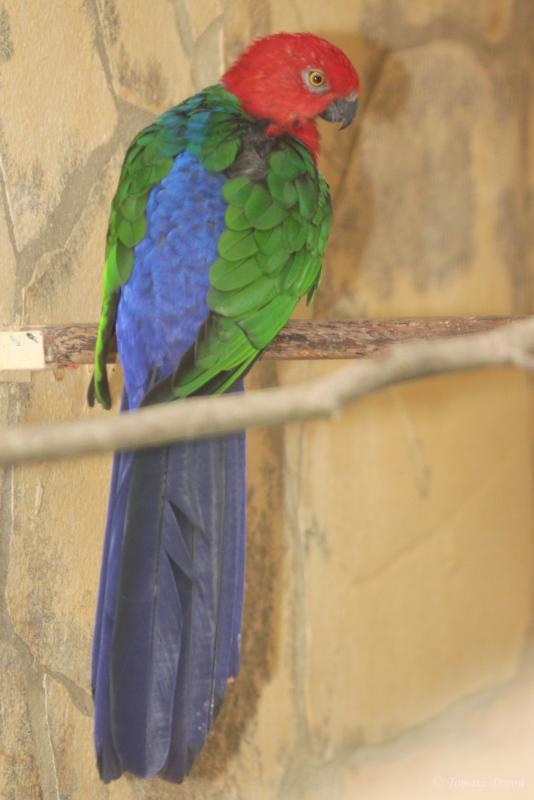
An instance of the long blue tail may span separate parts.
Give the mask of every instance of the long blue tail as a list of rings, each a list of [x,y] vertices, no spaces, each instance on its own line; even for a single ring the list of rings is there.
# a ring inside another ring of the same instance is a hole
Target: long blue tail
[[[182,780],[202,746],[222,700],[228,679],[238,673],[242,608],[245,541],[245,434],[190,442],[139,452],[115,454],[93,647],[93,689],[95,704],[95,741],[100,775],[107,782],[128,771],[143,777],[157,774],[173,782]]]

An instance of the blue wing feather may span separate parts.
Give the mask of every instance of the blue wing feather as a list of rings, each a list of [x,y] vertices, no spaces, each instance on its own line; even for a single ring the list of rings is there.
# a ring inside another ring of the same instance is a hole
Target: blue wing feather
[[[127,770],[142,776],[155,774],[179,782],[201,748],[225,690],[228,677],[237,674],[243,590],[245,514],[245,442],[242,434],[139,452],[115,454],[93,652],[93,686],[95,701],[95,740],[101,776],[108,782]],[[147,205],[147,235],[136,248],[133,275],[121,291],[117,319],[118,349],[125,376],[124,408],[137,408],[150,385],[171,373],[190,346],[207,315],[206,295],[209,285],[209,269],[217,254],[217,241],[224,228],[225,203],[221,194],[224,176],[207,172],[193,156],[185,153],[178,156],[168,176],[152,190]]]
[[[217,256],[217,242],[225,227],[224,219],[226,204],[220,193],[226,179],[222,174],[207,172],[195,157],[185,152],[178,156],[169,174],[151,191],[147,204],[147,233],[135,250],[134,268],[130,279],[122,289],[118,310],[116,327],[119,353],[125,376],[125,384],[130,409],[138,406],[156,372],[159,378],[172,373],[183,354],[194,343],[198,329],[209,313],[206,298],[209,287],[209,268]]]

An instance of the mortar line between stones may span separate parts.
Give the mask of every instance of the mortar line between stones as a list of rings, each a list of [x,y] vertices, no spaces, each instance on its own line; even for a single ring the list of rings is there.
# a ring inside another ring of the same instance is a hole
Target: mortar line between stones
[[[222,14],[213,19],[194,44],[193,52],[193,56],[190,62],[193,84],[198,91],[203,88],[197,79],[197,66],[199,62],[199,57],[205,42],[210,43],[210,38],[215,34],[219,32],[222,37],[223,43],[221,58],[222,63],[218,62],[217,69],[218,73],[214,80],[217,81],[221,73],[224,69],[225,56],[224,47],[224,20]]]
[[[2,199],[2,205],[4,209],[9,240],[15,255],[17,258],[19,253],[16,243],[14,223],[8,196],[6,178],[3,160],[0,156],[0,183]]]
[[[12,638],[14,642],[18,645],[18,636],[8,611],[6,595],[10,558],[11,540],[14,530],[15,499],[14,492],[14,468],[12,466],[4,469],[3,484],[1,488],[1,515],[0,519],[2,523],[0,534],[0,617],[3,622],[0,628],[0,641],[4,640],[4,633],[6,626],[8,630],[7,636]],[[6,420],[8,424],[16,425],[18,421],[18,397],[21,389],[17,385],[8,398]]]
[[[57,800],[61,800],[56,762],[54,749],[52,741],[52,736],[49,721],[48,704],[47,675],[43,673],[42,683],[44,700],[45,722],[47,734],[47,738],[50,752],[53,771],[53,775],[55,783]]]
[[[102,21],[98,5],[97,0],[87,0],[87,8],[93,16],[95,24],[94,30],[95,36],[94,35],[95,46],[104,71],[107,86],[117,108],[118,99],[113,82],[113,71],[111,58],[105,42]]]
[[[190,69],[192,64],[194,45],[189,14],[184,4],[183,0],[174,0],[172,3],[173,12],[175,19],[177,32],[185,53],[189,61]]]
[[[48,667],[44,664],[39,664],[40,669],[42,669],[45,675],[52,678],[64,688],[68,694],[71,701],[74,706],[83,716],[92,718],[92,700],[90,694],[78,684],[63,673]]]

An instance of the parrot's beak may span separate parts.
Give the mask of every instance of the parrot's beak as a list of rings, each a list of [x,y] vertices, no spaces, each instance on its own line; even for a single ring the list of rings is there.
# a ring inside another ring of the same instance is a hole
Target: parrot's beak
[[[349,126],[356,115],[358,108],[358,98],[355,92],[352,94],[345,98],[340,98],[332,102],[319,116],[324,119],[330,122],[341,122],[340,130]]]

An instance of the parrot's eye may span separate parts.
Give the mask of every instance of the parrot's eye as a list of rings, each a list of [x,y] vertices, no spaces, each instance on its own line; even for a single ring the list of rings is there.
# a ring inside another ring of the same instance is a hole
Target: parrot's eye
[[[325,80],[324,73],[317,70],[312,70],[309,75],[309,80],[312,85],[318,87],[324,84]]]
[[[306,72],[305,77],[306,82],[309,88],[313,90],[319,90],[327,88],[327,80],[325,75],[323,71],[318,69],[313,69]]]

